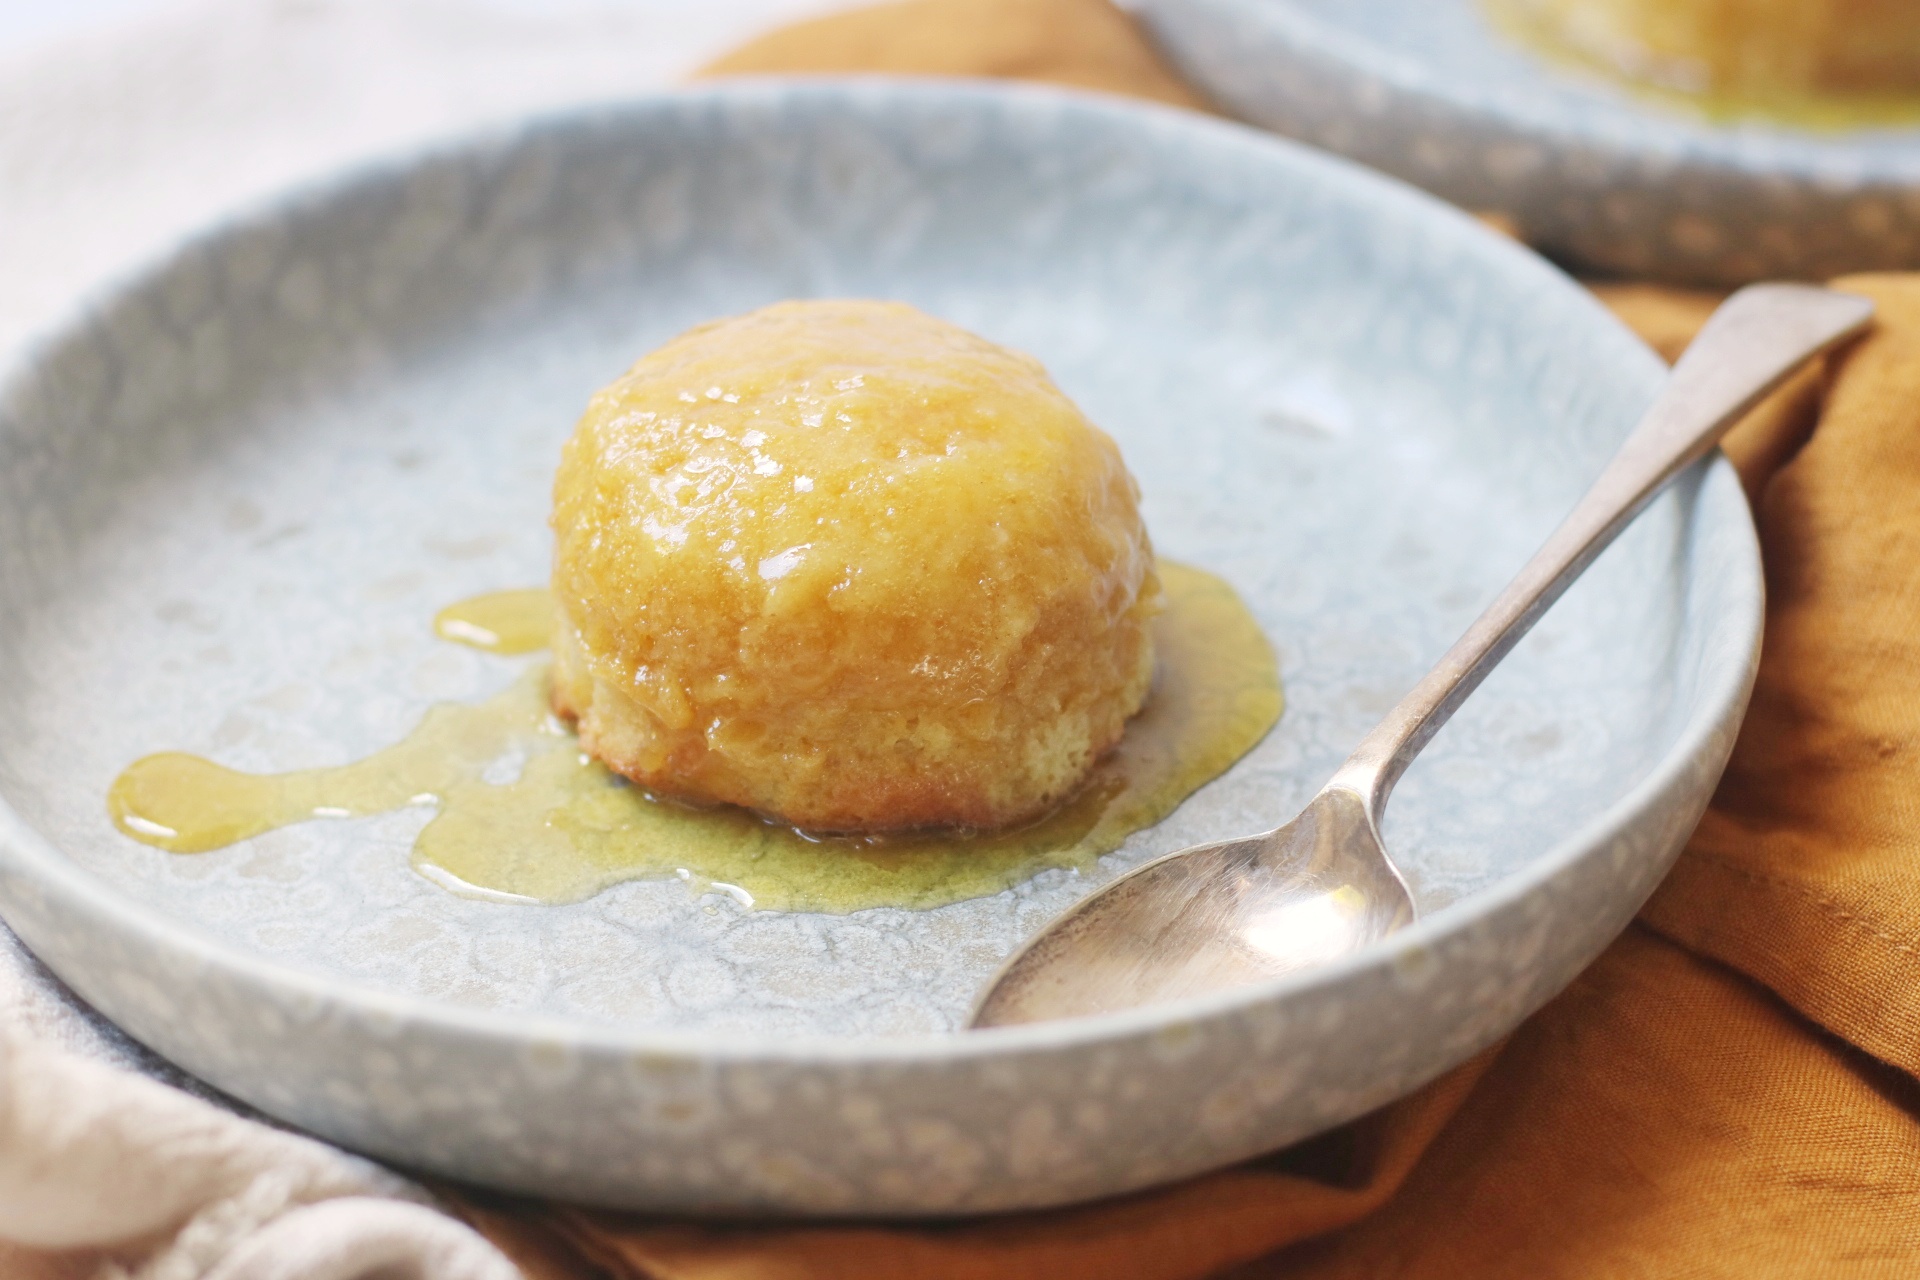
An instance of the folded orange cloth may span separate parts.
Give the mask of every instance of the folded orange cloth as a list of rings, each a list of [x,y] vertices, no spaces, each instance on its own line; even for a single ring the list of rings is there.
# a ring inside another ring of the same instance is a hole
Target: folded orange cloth
[[[1376,1115],[1274,1157],[1166,1189],[1093,1206],[949,1224],[715,1226],[474,1200],[469,1215],[535,1278],[607,1275],[664,1280],[841,1280],[1028,1276],[1171,1280],[1227,1273],[1247,1277],[1890,1277],[1920,1270],[1920,1041],[1920,277],[1876,276],[1841,282],[1876,298],[1882,317],[1872,336],[1775,395],[1726,444],[1756,504],[1770,587],[1765,653],[1752,711],[1713,806],[1675,872],[1635,925],[1569,989],[1496,1050]],[[1099,0],[911,0],[777,31],[716,64],[715,73],[782,70],[1017,75],[1197,105],[1118,10]],[[1716,299],[1652,286],[1608,285],[1595,291],[1667,357],[1676,356]]]
[[[857,9],[775,30],[719,59],[700,72],[704,76],[811,73],[872,73],[1020,78],[1135,96],[1198,109],[1208,109],[1205,99],[1172,71],[1124,13],[1102,0],[906,0]]]

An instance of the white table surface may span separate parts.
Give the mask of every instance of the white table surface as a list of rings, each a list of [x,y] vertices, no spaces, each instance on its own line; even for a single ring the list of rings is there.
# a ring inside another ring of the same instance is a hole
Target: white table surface
[[[0,0],[0,354],[81,296],[220,214],[342,165],[521,113],[663,86],[760,30],[844,5],[833,0]]]

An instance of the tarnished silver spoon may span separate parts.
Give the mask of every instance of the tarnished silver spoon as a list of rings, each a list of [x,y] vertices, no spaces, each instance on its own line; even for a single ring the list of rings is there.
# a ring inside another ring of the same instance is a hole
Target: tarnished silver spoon
[[[1557,598],[1660,490],[1715,445],[1727,429],[1806,360],[1860,332],[1871,322],[1873,305],[1864,298],[1811,286],[1772,284],[1743,288],[1717,310],[1672,372],[1657,400],[1573,511],[1482,615],[1361,744],[1299,815],[1273,832],[1179,851],[1141,867],[1072,907],[1011,958],[978,999],[971,1026],[988,1027],[1077,1016],[1153,1004],[1271,979],[1367,945],[1412,921],[1417,908],[1379,835],[1381,814],[1394,785],[1432,736]]]

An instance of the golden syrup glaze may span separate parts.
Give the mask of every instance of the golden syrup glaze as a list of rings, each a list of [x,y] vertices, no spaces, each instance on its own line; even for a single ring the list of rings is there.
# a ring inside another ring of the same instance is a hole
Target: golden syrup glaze
[[[902,303],[868,299],[795,299],[693,328],[653,351],[593,396],[563,451],[553,484],[553,591],[561,620],[553,642],[553,694],[590,752],[640,785],[703,804],[731,803],[815,830],[994,829],[1034,820],[1070,793],[1143,703],[1154,676],[1150,621],[1163,602],[1136,487],[1115,441],[1088,420],[1034,359]]]
[[[439,810],[416,839],[413,861],[422,874],[455,890],[553,903],[581,900],[620,880],[677,877],[699,892],[719,890],[756,907],[840,913],[880,906],[923,908],[993,894],[1050,867],[1084,867],[1138,830],[1157,822],[1256,744],[1276,721],[1284,704],[1274,655],[1261,629],[1229,585],[1210,573],[1162,561],[1168,609],[1153,622],[1159,663],[1153,694],[1076,796],[1041,820],[1015,829],[983,832],[928,831],[878,836],[812,835],[733,807],[698,808],[651,796],[583,755],[571,731],[549,711],[546,666],[531,667],[505,691],[483,703],[436,705],[401,743],[342,767],[252,776],[182,752],[148,756],[129,766],[108,791],[108,810],[122,833],[179,854],[206,851],[311,818],[366,815],[429,803]],[[445,610],[435,619],[439,635],[497,653],[542,631],[554,614],[545,591],[483,595]],[[515,782],[488,783],[489,770],[510,757],[523,761]]]
[[[1647,102],[1718,123],[1760,119],[1813,132],[1834,133],[1860,129],[1905,127],[1920,123],[1920,92],[1869,88],[1826,90],[1779,88],[1769,92],[1707,88],[1691,91],[1634,75],[1621,66],[1569,41],[1556,25],[1540,16],[1538,4],[1519,0],[1482,0],[1482,8],[1497,31],[1551,63],[1601,76]]]
[[[548,648],[554,614],[552,595],[545,587],[492,592],[469,598],[440,611],[434,619],[434,632],[441,638],[503,656],[520,655]]]

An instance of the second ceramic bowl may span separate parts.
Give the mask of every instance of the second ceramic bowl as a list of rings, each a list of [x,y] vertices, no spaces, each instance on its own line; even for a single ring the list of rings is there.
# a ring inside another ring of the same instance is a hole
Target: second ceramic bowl
[[[1137,0],[1156,40],[1185,73],[1236,115],[1418,184],[1467,209],[1512,217],[1528,242],[1583,268],[1645,278],[1723,286],[1770,278],[1826,279],[1845,272],[1920,267],[1920,126],[1811,131],[1757,122],[1715,122],[1542,58],[1502,37],[1474,0]]]

